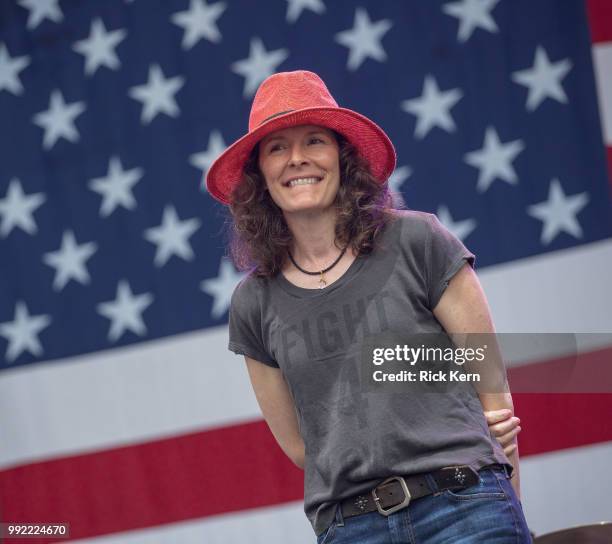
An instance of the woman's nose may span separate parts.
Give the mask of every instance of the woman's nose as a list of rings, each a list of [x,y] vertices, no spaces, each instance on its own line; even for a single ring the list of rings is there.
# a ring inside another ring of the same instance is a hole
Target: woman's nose
[[[291,147],[289,163],[292,165],[298,165],[307,162],[307,159],[300,145],[295,145]]]

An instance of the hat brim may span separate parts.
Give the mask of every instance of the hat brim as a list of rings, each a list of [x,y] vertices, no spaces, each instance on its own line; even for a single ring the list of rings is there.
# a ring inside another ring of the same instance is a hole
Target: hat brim
[[[230,204],[232,191],[241,178],[243,169],[250,154],[257,143],[271,132],[299,125],[319,125],[339,132],[356,147],[359,153],[368,163],[373,176],[381,183],[386,182],[396,166],[396,154],[392,143],[383,130],[367,117],[349,109],[337,107],[318,107],[303,109],[274,117],[239,139],[226,149],[211,165],[206,176],[206,188],[211,195],[224,204]]]

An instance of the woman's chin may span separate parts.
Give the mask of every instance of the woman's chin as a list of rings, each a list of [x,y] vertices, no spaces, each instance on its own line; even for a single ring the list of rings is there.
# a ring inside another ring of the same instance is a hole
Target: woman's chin
[[[289,202],[285,202],[280,206],[283,211],[287,213],[310,212],[321,211],[330,207],[333,202],[329,203],[324,202],[319,199],[314,199],[302,198],[304,199],[299,199]]]

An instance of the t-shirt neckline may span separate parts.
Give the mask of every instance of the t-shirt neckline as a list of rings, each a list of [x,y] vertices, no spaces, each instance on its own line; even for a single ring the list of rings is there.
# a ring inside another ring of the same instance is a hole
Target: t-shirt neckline
[[[285,278],[282,272],[278,273],[275,278],[281,288],[290,294],[302,298],[311,298],[324,295],[336,290],[356,275],[363,265],[366,259],[362,255],[358,255],[343,274],[338,279],[328,286],[324,288],[305,288],[297,286]]]

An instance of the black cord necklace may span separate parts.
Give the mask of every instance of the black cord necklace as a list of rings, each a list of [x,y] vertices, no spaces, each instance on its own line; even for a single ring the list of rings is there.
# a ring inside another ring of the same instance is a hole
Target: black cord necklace
[[[327,282],[325,279],[324,274],[330,270],[338,263],[345,253],[348,247],[348,243],[338,257],[331,265],[323,270],[316,272],[307,271],[300,267],[295,261],[290,251],[287,250],[289,257],[294,266],[300,271],[306,274],[315,276],[320,274],[319,283],[319,288],[323,288],[327,286]]]

